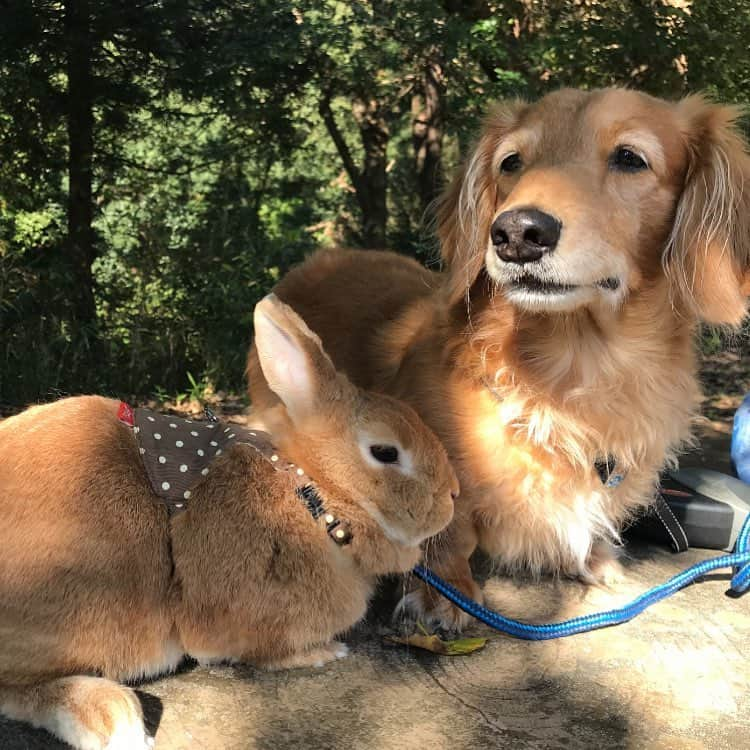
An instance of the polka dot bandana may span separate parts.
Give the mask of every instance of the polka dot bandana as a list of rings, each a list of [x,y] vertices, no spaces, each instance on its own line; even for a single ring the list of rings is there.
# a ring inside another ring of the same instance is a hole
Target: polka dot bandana
[[[237,425],[215,422],[199,421],[160,414],[147,409],[137,408],[134,412],[134,432],[145,468],[155,493],[176,509],[183,509],[195,486],[211,473],[211,463],[238,442],[250,444],[281,470],[293,468],[287,462],[279,463],[280,459],[275,453],[268,434],[260,431],[248,430]],[[311,481],[301,469],[297,475],[302,483]]]
[[[170,514],[184,511],[196,487],[210,475],[213,461],[229,450],[234,443],[248,444],[260,453],[276,470],[292,474],[297,488],[297,495],[316,521],[322,516],[328,535],[339,544],[347,544],[351,537],[346,525],[326,512],[310,478],[302,468],[285,460],[276,450],[268,433],[218,421],[199,421],[161,414],[145,408],[132,409],[123,402],[118,412],[118,419],[132,428],[145,469],[155,494],[164,500]]]

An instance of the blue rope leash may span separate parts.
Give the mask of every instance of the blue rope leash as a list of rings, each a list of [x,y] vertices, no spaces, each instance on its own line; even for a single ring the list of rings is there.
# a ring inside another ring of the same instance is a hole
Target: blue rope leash
[[[635,617],[651,605],[668,597],[714,570],[730,567],[734,569],[730,589],[737,594],[745,593],[750,586],[750,514],[745,520],[737,540],[734,553],[721,556],[695,564],[661,584],[651,589],[623,607],[593,614],[577,617],[557,623],[536,625],[511,619],[489,609],[468,598],[428,569],[417,565],[412,572],[464,611],[492,628],[517,638],[529,640],[545,640],[558,638],[624,623]]]

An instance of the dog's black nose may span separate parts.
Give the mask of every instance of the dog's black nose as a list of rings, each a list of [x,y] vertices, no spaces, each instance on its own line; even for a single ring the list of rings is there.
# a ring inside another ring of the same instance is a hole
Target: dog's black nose
[[[522,264],[538,260],[546,253],[553,251],[559,239],[561,224],[555,217],[535,209],[516,209],[501,213],[494,221],[491,228],[491,239],[498,255],[503,261]]]

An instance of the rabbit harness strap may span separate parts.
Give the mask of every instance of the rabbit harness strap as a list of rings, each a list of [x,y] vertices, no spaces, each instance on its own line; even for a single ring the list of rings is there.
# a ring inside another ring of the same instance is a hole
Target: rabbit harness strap
[[[144,408],[131,409],[129,405],[121,402],[118,413],[119,420],[132,428],[146,472],[154,492],[167,508],[170,515],[186,510],[193,491],[210,475],[212,462],[237,443],[251,446],[278,471],[290,474],[294,478],[295,494],[315,520],[324,516],[327,534],[339,545],[349,544],[351,534],[346,524],[325,511],[323,502],[312,481],[303,469],[286,460],[277,452],[268,433],[218,421],[199,421],[161,414]]]

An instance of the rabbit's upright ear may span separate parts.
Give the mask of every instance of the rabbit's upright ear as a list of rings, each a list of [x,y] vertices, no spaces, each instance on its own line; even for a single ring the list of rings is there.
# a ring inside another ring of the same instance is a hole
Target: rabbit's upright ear
[[[332,398],[340,380],[330,359],[323,349],[320,339],[290,307],[283,303],[273,294],[269,294],[256,305],[254,312],[255,342],[261,368],[269,386],[283,402],[292,421],[296,422],[323,408],[327,398]]]

